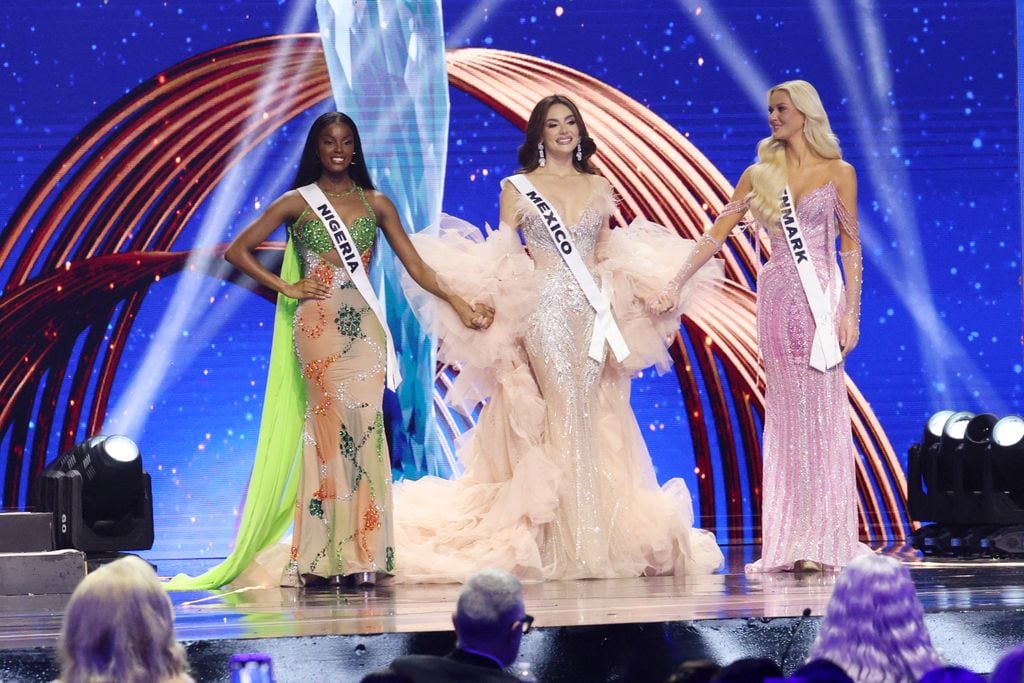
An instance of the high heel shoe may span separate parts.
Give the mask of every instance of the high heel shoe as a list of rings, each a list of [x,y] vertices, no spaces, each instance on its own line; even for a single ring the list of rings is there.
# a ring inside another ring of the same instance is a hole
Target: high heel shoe
[[[330,578],[307,573],[301,575],[301,582],[303,587],[308,588],[316,588],[328,586],[330,583]]]
[[[376,576],[375,572],[369,571],[365,571],[363,572],[358,572],[351,575],[353,585],[357,587],[366,588],[374,587],[376,583]]]
[[[798,560],[794,562],[793,572],[804,573],[819,572],[823,571],[823,565],[817,562],[810,560]]]

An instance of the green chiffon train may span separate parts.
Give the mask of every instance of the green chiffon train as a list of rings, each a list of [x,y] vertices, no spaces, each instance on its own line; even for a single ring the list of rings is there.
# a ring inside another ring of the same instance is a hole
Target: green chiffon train
[[[252,561],[256,554],[280,540],[292,524],[301,464],[305,406],[305,386],[293,346],[293,321],[298,301],[279,294],[277,298],[271,354],[256,454],[234,547],[230,555],[219,564],[195,577],[180,573],[164,585],[167,590],[206,590],[218,588],[234,580]],[[301,279],[301,268],[296,250],[290,237],[287,243],[280,275],[289,284]]]

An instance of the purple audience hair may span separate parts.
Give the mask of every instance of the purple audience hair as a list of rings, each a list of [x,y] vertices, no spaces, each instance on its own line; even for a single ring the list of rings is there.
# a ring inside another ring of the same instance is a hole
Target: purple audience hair
[[[854,559],[840,574],[809,657],[829,659],[839,665],[858,683],[911,683],[941,664],[923,620],[923,611],[908,570],[893,558],[871,554]]]
[[[1003,655],[989,679],[990,683],[1019,683],[1024,680],[1024,646],[1018,646]]]

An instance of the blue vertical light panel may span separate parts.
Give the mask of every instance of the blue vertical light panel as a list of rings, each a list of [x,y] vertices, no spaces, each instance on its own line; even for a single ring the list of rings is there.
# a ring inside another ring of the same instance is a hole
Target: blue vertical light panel
[[[317,15],[336,107],[353,118],[360,129],[367,165],[375,184],[394,202],[406,230],[414,233],[436,224],[439,217],[444,185],[449,114],[449,101],[440,0],[410,0],[403,2],[352,2],[348,0],[317,0]],[[407,304],[399,285],[402,266],[389,246],[380,245],[372,265],[373,279],[387,311],[387,319],[398,349],[403,380],[398,392],[414,463],[402,463],[407,473],[450,474],[450,466],[441,453],[432,402],[435,360],[432,340],[425,335]]]

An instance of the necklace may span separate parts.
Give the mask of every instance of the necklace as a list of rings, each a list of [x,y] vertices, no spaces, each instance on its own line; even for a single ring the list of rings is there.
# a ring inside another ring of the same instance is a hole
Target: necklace
[[[331,192],[329,191],[318,183],[317,184],[326,196],[334,198],[342,198],[352,194],[359,188],[358,184],[353,182],[352,187],[347,190],[343,192]]]

